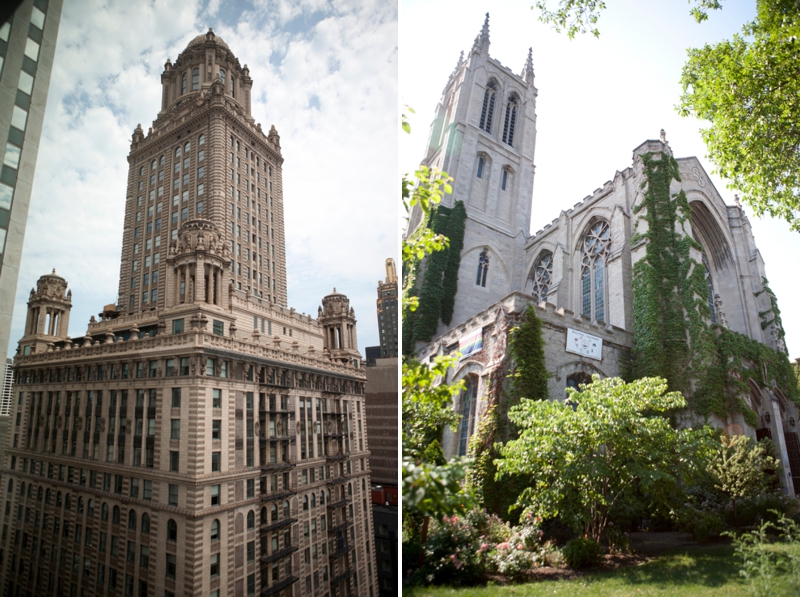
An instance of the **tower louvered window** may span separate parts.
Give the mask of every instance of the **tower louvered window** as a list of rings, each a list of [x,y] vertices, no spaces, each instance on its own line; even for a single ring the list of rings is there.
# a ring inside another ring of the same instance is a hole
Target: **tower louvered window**
[[[508,145],[513,146],[518,99],[515,93],[510,95],[507,103],[503,130],[502,141]]]
[[[496,97],[497,84],[494,80],[490,80],[485,91],[479,126],[482,130],[490,133],[491,129],[494,110]]]
[[[489,262],[488,253],[485,249],[480,253],[479,260],[476,280],[476,284],[482,287],[486,287],[486,281],[488,270]]]

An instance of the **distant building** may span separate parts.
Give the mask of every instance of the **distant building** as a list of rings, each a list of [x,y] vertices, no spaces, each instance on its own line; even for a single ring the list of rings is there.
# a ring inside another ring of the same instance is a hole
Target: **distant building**
[[[378,283],[378,290],[377,309],[380,339],[381,358],[390,358],[398,356],[398,283],[394,260],[390,258],[386,260],[386,280]]]
[[[23,243],[39,146],[62,7],[62,0],[24,0],[0,27],[0,138],[4,143],[4,157],[0,170],[0,298],[0,364],[6,362]]]
[[[399,520],[397,502],[397,493],[393,493],[394,505],[381,504],[376,501],[376,494],[384,493],[373,488],[373,518],[375,526],[375,540],[377,564],[377,571],[379,586],[379,597],[393,597],[397,595],[398,582],[399,578],[398,571]]]
[[[371,479],[374,485],[398,486],[398,423],[399,419],[398,404],[398,358],[377,359],[376,365],[366,368],[365,404],[366,414],[366,428],[370,446]]]
[[[377,360],[381,358],[381,346],[374,346],[372,347],[365,347],[365,364],[368,368],[376,365]]]
[[[13,372],[12,368],[13,362],[12,358],[7,358],[5,366],[3,370],[2,385],[0,388],[0,417],[5,416],[10,416],[12,403],[13,377]]]

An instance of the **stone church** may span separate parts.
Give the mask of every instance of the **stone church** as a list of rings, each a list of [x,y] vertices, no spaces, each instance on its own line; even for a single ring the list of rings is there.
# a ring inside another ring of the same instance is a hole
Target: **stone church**
[[[429,338],[413,336],[413,351],[422,362],[458,350],[462,356],[450,380],[464,379],[467,384],[453,407],[463,416],[457,432],[445,431],[444,448],[448,457],[465,453],[487,400],[492,375],[507,354],[507,330],[532,303],[542,324],[550,399],[564,399],[568,387],[591,382],[591,375],[621,376],[637,349],[635,271],[646,264],[651,239],[645,195],[656,184],[647,178],[654,164],[675,164],[669,184],[667,204],[687,216],[674,225],[676,242],[689,238],[686,260],[702,287],[694,296],[703,319],[696,325],[719,335],[727,334],[780,362],[784,372],[789,367],[777,305],[767,285],[765,266],[748,221],[736,197],[733,205],[726,204],[696,157],[675,157],[663,131],[658,138],[645,140],[633,149],[631,161],[591,195],[580,200],[532,235],[529,231],[533,192],[537,115],[533,62],[530,50],[520,75],[489,56],[489,14],[467,57],[462,53],[438,103],[423,164],[443,171],[453,178],[453,192],[441,202],[446,214],[461,202],[465,215],[460,260],[456,259],[457,285],[447,322],[443,316]],[[777,380],[764,364],[743,357],[741,370],[728,372],[738,406],[726,413],[689,411],[683,424],[708,422],[731,433],[771,437],[781,452],[785,473],[782,482],[787,493],[795,494],[792,472],[800,482],[800,452],[796,432],[796,388],[783,377]],[[420,210],[411,213],[409,231],[421,224]]]

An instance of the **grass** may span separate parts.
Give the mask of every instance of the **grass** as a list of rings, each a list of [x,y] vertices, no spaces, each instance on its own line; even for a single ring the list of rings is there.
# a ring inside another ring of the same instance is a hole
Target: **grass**
[[[583,597],[671,596],[680,597],[700,597],[712,595],[747,595],[748,589],[738,575],[738,562],[730,545],[713,545],[693,547],[659,556],[643,564],[611,570],[589,571],[577,579],[542,581],[520,585],[461,588],[439,587],[411,587],[403,589],[403,597],[538,597],[542,596]]]

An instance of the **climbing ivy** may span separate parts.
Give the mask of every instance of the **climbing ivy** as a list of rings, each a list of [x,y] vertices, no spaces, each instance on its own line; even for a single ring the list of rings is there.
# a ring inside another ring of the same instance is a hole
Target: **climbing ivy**
[[[762,276],[762,290],[754,293],[756,297],[766,292],[770,302],[770,309],[758,313],[762,320],[761,325],[762,331],[774,323],[777,331],[777,335],[779,340],[783,341],[785,337],[785,332],[782,323],[776,297],[768,285],[768,280]],[[771,315],[771,318],[767,318]]]
[[[634,352],[632,365],[635,378],[661,376],[668,381],[669,389],[683,392],[687,397],[693,394],[693,382],[698,379],[697,373],[707,370],[717,359],[713,332],[709,326],[710,310],[706,300],[707,290],[704,267],[690,256],[692,247],[701,250],[701,246],[686,232],[685,225],[692,213],[684,192],[669,194],[672,180],[680,181],[677,161],[667,153],[658,154],[648,153],[641,156],[644,168],[643,201],[633,210],[648,227],[645,232],[634,235],[632,244],[645,240],[645,256],[633,266]]]
[[[693,410],[702,416],[715,414],[726,420],[734,413],[741,413],[748,425],[757,426],[757,415],[741,397],[749,392],[746,380],[752,378],[761,386],[769,386],[772,379],[798,403],[797,379],[785,353],[772,350],[758,341],[710,323],[711,312],[707,300],[708,291],[704,266],[691,257],[691,249],[703,249],[686,231],[685,224],[691,218],[691,209],[684,193],[670,194],[670,182],[680,180],[677,163],[671,155],[649,153],[642,156],[644,171],[644,200],[633,210],[647,226],[646,232],[633,235],[632,245],[646,240],[645,255],[633,266],[634,351],[631,371],[634,378],[659,376],[667,379],[670,389],[682,392]],[[771,309],[760,314],[762,318],[772,313],[772,317],[761,326],[765,328],[774,321],[782,337],[782,327],[776,299],[763,279],[763,289],[770,297]],[[767,379],[762,374],[766,367]]]
[[[495,460],[500,457],[500,447],[509,440],[517,438],[517,430],[510,426],[507,414],[509,407],[519,403],[520,398],[543,400],[548,399],[547,380],[549,375],[545,368],[544,342],[541,331],[541,322],[536,315],[534,306],[529,306],[522,315],[508,314],[502,325],[502,332],[508,343],[507,352],[502,341],[495,347],[496,351],[503,350],[503,358],[499,365],[493,369],[489,377],[487,395],[487,407],[482,416],[476,431],[470,439],[469,454],[475,459],[467,477],[468,483],[481,498],[485,508],[510,522],[518,517],[508,510],[515,504],[520,493],[531,484],[531,479],[518,475],[507,476],[501,484],[494,479],[497,471]]]
[[[441,205],[431,211],[429,225],[435,234],[450,238],[448,248],[429,255],[424,264],[424,270],[418,296],[418,306],[412,315],[407,309],[409,317],[403,321],[403,343],[409,355],[413,350],[413,344],[417,341],[429,342],[435,335],[440,318],[446,325],[451,322],[457,286],[457,281],[466,220],[466,211],[462,201],[456,201],[452,209]]]

